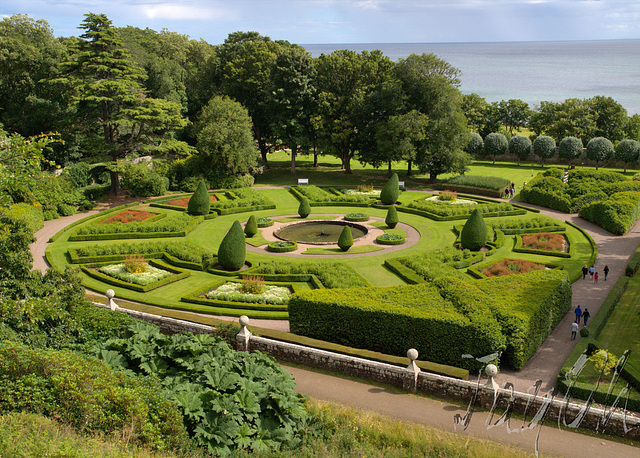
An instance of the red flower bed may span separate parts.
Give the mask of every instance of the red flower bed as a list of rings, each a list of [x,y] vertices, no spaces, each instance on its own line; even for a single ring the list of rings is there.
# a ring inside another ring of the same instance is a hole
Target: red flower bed
[[[100,222],[100,224],[108,224],[123,223],[140,222],[157,215],[157,213],[153,213],[145,211],[133,210],[125,210],[112,216],[111,216]]]
[[[186,208],[191,197],[192,196],[188,196],[181,198],[168,201],[165,202],[166,206],[167,205],[182,207]],[[218,200],[214,195],[210,195],[210,202],[214,202]]]
[[[501,276],[527,272],[533,270],[542,270],[546,268],[545,265],[521,259],[511,260],[513,259],[504,259],[481,270],[483,274],[489,277]]]
[[[568,245],[564,234],[556,233],[550,233],[547,232],[535,234],[525,235],[522,236],[523,242],[523,247],[525,248],[548,251],[567,252]]]

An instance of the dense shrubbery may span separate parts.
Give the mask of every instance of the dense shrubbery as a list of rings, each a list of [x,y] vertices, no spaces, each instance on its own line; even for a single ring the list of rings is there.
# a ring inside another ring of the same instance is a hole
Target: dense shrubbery
[[[258,191],[248,188],[241,188],[226,192],[230,200],[222,200],[214,202],[211,202],[211,208],[214,209],[242,208],[259,206],[274,205],[271,201]]]
[[[582,207],[579,213],[579,216],[600,226],[612,233],[618,235],[623,235],[630,229],[640,216],[640,192],[629,191],[613,194],[609,199],[600,201],[593,202]]]
[[[31,232],[34,233],[41,229],[44,225],[44,219],[42,206],[38,204],[32,205],[26,203],[12,204],[8,209],[4,210],[7,216],[12,219],[23,221]]]
[[[134,196],[148,197],[151,196],[160,196],[165,194],[168,188],[169,184],[168,178],[164,177],[150,169],[146,164],[127,164],[122,174],[121,184],[123,189],[128,190]]]
[[[496,191],[501,191],[510,186],[511,182],[507,179],[499,177],[466,175],[460,175],[446,180],[445,183],[454,185],[488,189]]]
[[[161,379],[163,396],[177,403],[184,416],[184,423],[189,433],[198,444],[214,454],[226,454],[234,449],[259,450],[275,452],[282,447],[294,447],[298,445],[306,424],[307,413],[294,390],[295,384],[293,377],[270,357],[260,353],[241,353],[233,351],[227,343],[208,335],[191,335],[181,334],[170,336],[161,334],[156,326],[136,322],[127,330],[124,337],[109,340],[104,345],[96,346],[96,355],[112,366],[143,375],[149,375]]]
[[[366,280],[356,273],[353,269],[342,263],[336,262],[317,262],[307,261],[299,263],[292,263],[280,261],[273,261],[259,265],[255,272],[261,274],[312,274],[316,276],[326,288],[349,288],[369,286]]]
[[[71,181],[65,178],[52,175],[45,175],[31,183],[29,189],[25,188],[15,191],[11,196],[16,203],[26,202],[27,203],[39,203],[42,207],[45,220],[55,219],[61,216],[68,216],[76,213],[78,209],[84,209],[91,208],[92,204],[86,199],[83,193],[75,188]]]

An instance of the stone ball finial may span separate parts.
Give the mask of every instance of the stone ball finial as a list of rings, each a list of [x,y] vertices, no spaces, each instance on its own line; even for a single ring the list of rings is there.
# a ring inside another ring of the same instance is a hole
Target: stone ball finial
[[[105,291],[105,294],[108,299],[113,299],[115,297],[115,293],[114,290],[110,289],[109,289]]]
[[[485,374],[489,377],[494,377],[498,372],[498,371],[497,367],[493,364],[488,364],[485,369]]]
[[[250,320],[249,321],[249,317],[245,315],[241,315],[243,316],[240,316],[239,321],[240,325],[243,326],[243,327],[248,325]]]
[[[407,357],[412,361],[414,361],[418,359],[418,355],[419,355],[417,350],[413,348],[412,348],[407,351]]]

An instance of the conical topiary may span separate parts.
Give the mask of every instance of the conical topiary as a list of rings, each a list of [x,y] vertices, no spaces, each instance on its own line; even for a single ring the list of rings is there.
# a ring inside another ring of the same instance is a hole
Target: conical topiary
[[[311,212],[311,208],[307,198],[303,197],[301,201],[298,209],[298,213],[301,218],[306,218]]]
[[[200,181],[196,190],[189,200],[187,209],[189,214],[196,215],[205,215],[209,214],[210,208],[210,199],[205,182],[203,180]]]
[[[218,263],[224,268],[228,270],[239,270],[244,266],[246,253],[245,237],[240,222],[236,220],[232,225],[220,244],[218,251]]]
[[[385,222],[389,228],[395,228],[399,220],[398,214],[395,206],[391,206],[388,210],[385,220]]]
[[[345,226],[342,231],[339,237],[338,241],[338,245],[342,251],[347,251],[353,244],[353,237],[350,226]]]
[[[258,230],[257,220],[256,219],[255,215],[251,215],[248,220],[245,226],[244,232],[246,236],[250,238],[257,234]]]
[[[478,210],[474,210],[471,214],[464,226],[461,233],[461,243],[463,248],[476,251],[485,246],[488,238],[488,229],[481,214]]]
[[[382,204],[387,205],[393,205],[397,200],[399,196],[399,181],[398,176],[395,172],[390,178],[383,188],[381,192],[380,197]]]

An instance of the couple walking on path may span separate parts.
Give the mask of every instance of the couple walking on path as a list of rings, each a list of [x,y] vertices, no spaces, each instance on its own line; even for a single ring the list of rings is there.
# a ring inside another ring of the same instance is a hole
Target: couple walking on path
[[[585,319],[584,320],[584,327],[587,327],[589,318],[590,318],[590,313],[586,307],[583,312],[579,304],[575,310],[575,315],[576,319],[571,325],[571,340],[575,340],[578,332],[581,318]]]

